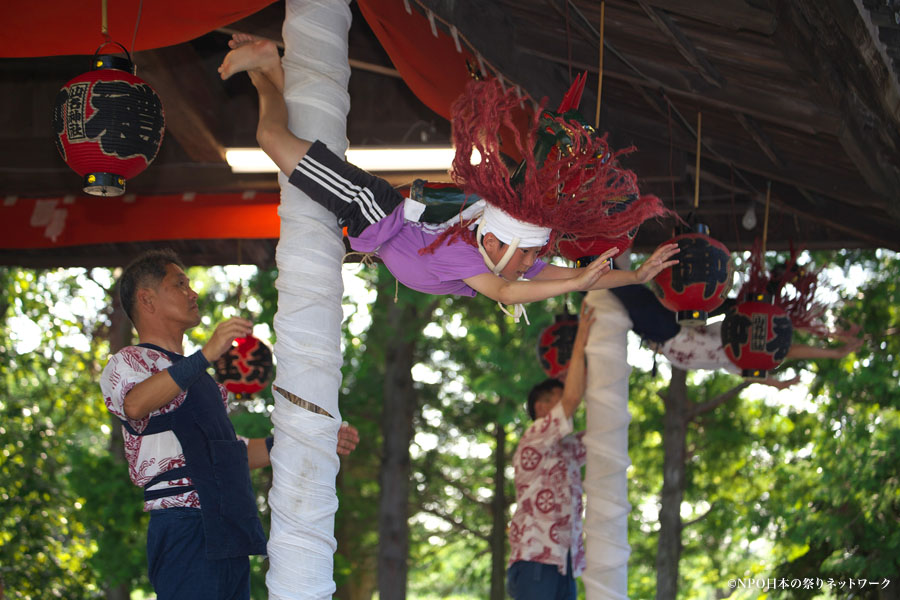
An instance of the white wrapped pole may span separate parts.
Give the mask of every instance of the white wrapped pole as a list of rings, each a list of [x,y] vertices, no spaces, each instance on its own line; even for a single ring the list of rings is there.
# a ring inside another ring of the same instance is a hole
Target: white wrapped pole
[[[339,467],[335,438],[341,422],[338,404],[342,360],[340,349],[343,286],[340,272],[344,249],[334,215],[294,188],[281,173],[282,198],[280,207],[281,237],[276,250],[278,309],[275,319],[277,375],[275,385],[327,411],[332,417],[314,413],[291,402],[276,392],[274,413],[275,443],[272,453],[273,483],[269,496],[271,527],[268,550],[270,564],[266,580],[270,599],[330,599],[335,590],[333,578],[334,516],[338,505],[334,484]],[[351,19],[348,0],[287,0],[283,31],[284,43],[285,94],[291,129],[299,138],[322,141],[339,156],[346,152],[346,116],[349,109],[347,35]]]
[[[630,318],[620,302],[607,290],[600,290],[587,293],[585,301],[594,308],[595,320],[586,345],[587,373],[585,398],[587,423],[584,440],[587,450],[586,474],[584,484],[586,495],[585,546],[587,566],[582,578],[585,587],[587,600],[612,600],[627,599],[627,564],[630,552],[627,536],[627,520],[630,508],[627,497],[628,429],[631,417],[628,408],[628,380],[631,368],[627,361],[627,333],[631,326]]]

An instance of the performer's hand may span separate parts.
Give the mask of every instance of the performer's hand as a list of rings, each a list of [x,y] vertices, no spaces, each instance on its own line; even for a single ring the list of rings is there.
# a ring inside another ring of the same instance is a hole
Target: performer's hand
[[[676,242],[659,246],[647,260],[635,271],[636,275],[637,283],[646,283],[655,277],[661,271],[678,263],[679,260],[669,259],[681,250]]]
[[[581,308],[581,312],[574,342],[573,343],[573,350],[583,351],[586,345],[591,325],[595,322],[594,307],[588,306],[587,302],[583,302]]]
[[[617,254],[619,248],[613,247],[602,254],[587,266],[580,270],[579,274],[575,277],[574,282],[576,286],[576,290],[585,291],[591,290],[599,279],[611,270],[610,259]]]
[[[349,455],[356,447],[359,441],[359,438],[357,429],[345,422],[343,422],[338,432],[337,454],[344,456]]]
[[[234,317],[218,324],[213,334],[209,340],[201,350],[204,355],[210,363],[212,363],[230,349],[234,340],[237,338],[248,336],[252,331],[252,322],[242,318]]]

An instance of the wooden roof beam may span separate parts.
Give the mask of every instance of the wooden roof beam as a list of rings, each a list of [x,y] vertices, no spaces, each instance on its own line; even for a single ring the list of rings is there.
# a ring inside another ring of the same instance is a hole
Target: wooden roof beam
[[[678,51],[708,84],[716,88],[722,88],[725,83],[725,79],[704,55],[700,53],[694,45],[674,22],[663,10],[652,7],[645,0],[637,0],[640,6],[651,20],[670,40]]]
[[[893,97],[893,77],[877,52],[871,52],[872,39],[863,25],[855,4],[831,0],[798,0],[788,3],[771,0],[780,26],[773,37],[786,53],[798,53],[805,58],[841,116],[838,140],[873,191],[886,199],[889,214],[900,224],[900,201],[896,192],[900,187],[900,167],[895,160],[900,148],[900,135],[897,130],[900,116],[884,109],[884,99]],[[821,43],[822,38],[830,40],[828,44]]]
[[[166,110],[166,135],[174,138],[193,161],[209,163],[225,163],[225,149],[211,128],[211,117],[201,109],[224,105],[228,101],[223,91],[206,84],[209,75],[195,51],[187,43],[149,51],[134,53],[134,59],[140,76],[150,84],[160,97]]]
[[[675,76],[645,78],[630,68],[611,59],[604,64],[604,78],[652,89],[661,89],[672,96],[690,101],[702,106],[745,114],[763,122],[767,122],[812,135],[824,134],[835,135],[841,124],[836,115],[804,101],[800,98],[786,99],[782,96],[771,96],[763,90],[756,90],[752,96],[739,86],[731,85],[723,89],[711,89],[704,94],[681,88]],[[521,51],[526,54],[562,65],[568,65],[568,58],[543,50],[536,50],[537,44],[534,48],[522,47]],[[597,65],[573,59],[573,68],[594,73],[598,72]],[[748,102],[749,97],[753,99],[752,104]]]
[[[755,142],[774,165],[782,169],[786,169],[786,164],[779,154],[774,145],[763,130],[759,123],[750,117],[741,113],[734,113],[734,116]]]
[[[873,227],[869,219],[861,218],[859,212],[838,201],[798,189],[793,184],[773,181],[772,190],[772,206],[785,213],[793,215],[799,218],[817,223],[830,229],[849,235],[855,239],[864,240],[876,246],[900,250],[900,240],[895,227]],[[727,189],[732,186],[731,181],[721,172],[725,168],[709,165],[699,174],[702,180]],[[764,204],[764,194],[758,191],[744,190],[758,204]],[[753,184],[759,191],[765,187],[766,178],[760,178]],[[689,166],[688,171],[694,173],[693,167]]]

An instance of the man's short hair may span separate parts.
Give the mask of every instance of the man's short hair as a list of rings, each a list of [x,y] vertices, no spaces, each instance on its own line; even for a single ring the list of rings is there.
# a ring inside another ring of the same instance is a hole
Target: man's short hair
[[[144,252],[134,259],[125,269],[119,280],[119,293],[122,306],[130,320],[134,323],[134,310],[137,290],[141,288],[154,287],[159,284],[166,275],[166,266],[172,263],[184,270],[184,266],[177,254],[172,249],[166,248],[165,249],[151,250]]]
[[[543,396],[551,392],[556,389],[564,387],[562,382],[558,379],[554,378],[548,378],[532,388],[528,395],[526,405],[527,411],[531,419],[535,420],[536,416],[535,411],[535,404]]]

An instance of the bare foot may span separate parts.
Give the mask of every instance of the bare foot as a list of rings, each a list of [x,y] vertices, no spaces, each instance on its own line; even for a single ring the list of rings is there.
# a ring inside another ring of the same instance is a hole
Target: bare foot
[[[218,70],[222,79],[227,79],[237,73],[244,71],[258,71],[266,75],[277,85],[280,80],[283,89],[283,72],[277,47],[273,41],[260,39],[248,34],[234,34],[228,44],[232,49],[225,57]]]
[[[257,41],[256,37],[250,34],[240,33],[234,33],[228,43],[229,48],[235,49],[241,46],[251,42]]]

